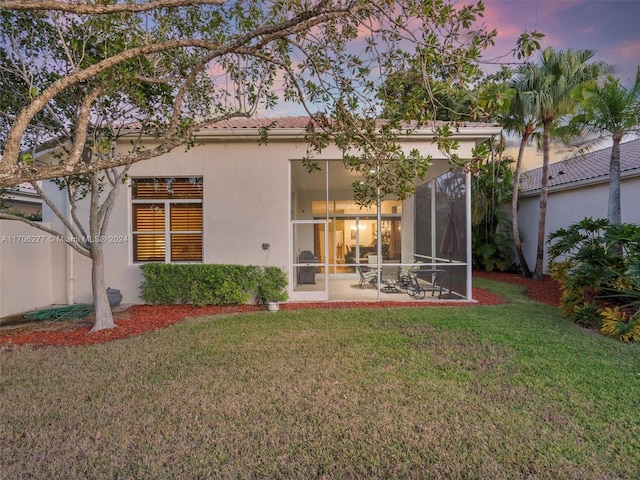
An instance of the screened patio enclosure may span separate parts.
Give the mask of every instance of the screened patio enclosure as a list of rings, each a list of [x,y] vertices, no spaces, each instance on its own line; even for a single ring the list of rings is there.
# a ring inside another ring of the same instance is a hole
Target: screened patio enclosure
[[[415,196],[405,201],[385,197],[376,205],[360,208],[353,199],[352,182],[359,180],[343,166],[342,161],[322,161],[318,172],[309,173],[300,161],[291,161],[291,263],[290,274],[291,298],[295,301],[406,301],[442,299],[471,299],[470,239],[469,228],[470,197],[469,176],[463,171],[444,171],[417,186]]]

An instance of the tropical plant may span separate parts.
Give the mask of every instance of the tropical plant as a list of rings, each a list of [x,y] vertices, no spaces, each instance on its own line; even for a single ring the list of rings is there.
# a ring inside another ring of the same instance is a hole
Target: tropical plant
[[[609,224],[606,219],[596,219],[586,218],[564,229],[560,229],[549,235],[549,259],[550,265],[561,256],[568,266],[566,284],[574,288],[591,288],[598,293],[607,285],[611,285],[619,275],[620,265],[620,257],[613,252],[605,236],[605,231]]]
[[[510,271],[514,270],[513,255],[513,246],[509,214],[503,208],[504,203],[508,202],[511,194],[513,173],[511,169],[512,159],[495,156],[489,161],[476,165],[472,181],[472,255],[474,268],[490,271]]]
[[[553,263],[549,268],[549,274],[560,286],[562,291],[559,308],[562,315],[569,318],[575,318],[576,311],[585,301],[585,286],[573,281],[569,282],[569,277],[570,269],[572,265],[570,261],[566,260]]]
[[[607,304],[610,308],[621,307],[623,313],[636,312],[629,317],[622,318],[611,311],[607,314],[610,321],[615,317],[623,323],[636,316],[640,310],[640,230],[640,226],[628,224],[611,224],[608,220],[586,218],[564,229],[559,230],[549,235],[550,274],[560,283],[563,293],[561,300],[561,312],[581,323],[593,313],[589,303]],[[613,328],[610,324],[607,329]]]
[[[585,302],[574,309],[574,321],[578,324],[587,327],[600,327],[602,324],[602,319],[601,315],[602,311],[601,307],[594,302]]]
[[[602,321],[601,333],[627,342],[632,341],[640,341],[640,312],[630,315],[626,312],[622,311],[617,307],[612,308],[608,307],[601,313]]]
[[[544,250],[550,155],[550,141],[553,124],[563,117],[572,113],[576,107],[576,101],[570,96],[573,89],[600,76],[608,68],[604,62],[591,62],[596,52],[592,50],[570,50],[562,51],[548,48],[541,52],[539,63],[528,62],[518,69],[514,87],[525,97],[523,101],[529,104],[535,119],[542,127],[542,145],[543,157],[537,243],[535,268],[533,274],[533,279],[542,279],[543,273]]]
[[[588,149],[605,138],[610,136],[613,142],[609,166],[609,179],[608,220],[612,223],[617,224],[621,223],[620,180],[620,143],[626,135],[640,133],[640,66],[636,74],[635,82],[628,90],[621,83],[619,78],[608,75],[603,82],[591,81],[575,89],[572,93],[572,98],[578,102],[578,111],[571,121],[578,128],[583,129],[586,133],[597,136],[597,140],[588,144]]]

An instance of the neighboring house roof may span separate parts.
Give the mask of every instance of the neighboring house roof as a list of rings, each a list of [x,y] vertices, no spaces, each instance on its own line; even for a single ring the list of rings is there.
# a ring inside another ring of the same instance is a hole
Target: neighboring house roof
[[[0,192],[0,204],[4,204],[4,206],[11,210],[15,210],[30,214],[33,213],[41,213],[42,205],[42,201],[39,195],[33,186],[28,183],[24,183],[11,187],[10,187]]]
[[[25,201],[29,201],[37,203],[41,203],[39,195],[34,187],[29,183],[25,182],[12,187],[5,188],[0,194],[3,198],[12,199],[17,199]]]
[[[610,160],[612,147],[610,147],[569,158],[549,165],[549,188],[561,189],[566,188],[571,188],[588,183],[600,183],[608,181]],[[622,143],[620,148],[621,176],[640,175],[640,139]],[[524,173],[521,184],[521,192],[524,194],[539,191],[542,177],[542,166]]]

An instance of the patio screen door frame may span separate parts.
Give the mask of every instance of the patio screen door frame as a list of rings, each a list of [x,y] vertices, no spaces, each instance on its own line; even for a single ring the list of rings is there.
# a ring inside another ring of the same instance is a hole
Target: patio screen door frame
[[[329,285],[329,255],[325,254],[323,259],[321,258],[312,263],[301,261],[299,259],[300,250],[297,237],[296,232],[298,226],[307,226],[314,230],[316,225],[324,227],[320,230],[324,232],[324,245],[327,246],[329,241],[329,236],[328,221],[325,219],[315,219],[311,220],[291,220],[291,236],[290,243],[293,247],[292,267],[289,282],[291,286],[290,297],[292,301],[324,301],[328,300]],[[311,290],[307,289],[298,289],[299,270],[305,268],[313,268],[322,272],[315,274],[315,288]]]

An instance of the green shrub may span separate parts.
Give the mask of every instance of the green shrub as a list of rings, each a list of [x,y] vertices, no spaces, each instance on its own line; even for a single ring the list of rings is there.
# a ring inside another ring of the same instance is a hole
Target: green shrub
[[[601,313],[602,309],[596,304],[592,302],[586,302],[574,308],[573,318],[576,323],[583,326],[593,328],[600,328],[602,323]]]
[[[263,270],[258,283],[256,298],[261,303],[286,301],[288,297],[287,293],[285,289],[288,283],[288,279],[286,273],[281,269],[277,267],[267,266]]]
[[[184,303],[200,305],[214,305],[247,303],[252,295],[256,294],[259,280],[261,276],[261,268],[254,266],[215,264],[211,265],[203,264],[167,264],[151,263],[140,266],[145,278],[140,286],[140,298],[148,304],[173,304]]]

